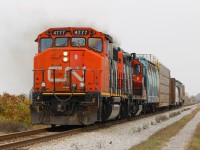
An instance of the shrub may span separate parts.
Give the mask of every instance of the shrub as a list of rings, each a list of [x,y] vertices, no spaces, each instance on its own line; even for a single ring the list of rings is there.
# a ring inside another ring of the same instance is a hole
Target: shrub
[[[156,117],[155,121],[158,123],[165,121],[169,119],[168,117],[164,115],[159,115],[161,116]]]
[[[133,133],[140,132],[141,132],[142,128],[140,127],[135,128],[131,129],[133,130]]]
[[[179,111],[175,112],[173,112],[169,114],[170,119],[171,118],[176,116],[182,113]]]
[[[184,111],[187,111],[191,109],[190,107],[186,107],[188,108],[184,108],[183,107],[182,112]]]
[[[27,130],[27,128],[25,124],[23,123],[15,122],[17,121],[2,119],[1,117],[0,124],[0,131],[3,132],[7,133],[14,132],[18,132]]]
[[[13,122],[23,123],[27,126],[29,126],[31,125],[30,112],[30,108],[29,108],[31,101],[24,97],[26,96],[22,94],[20,95],[13,95],[6,93],[2,94],[4,95],[0,95],[0,116],[3,116],[5,119],[15,121]]]
[[[149,128],[149,124],[143,124],[143,129],[148,129]]]

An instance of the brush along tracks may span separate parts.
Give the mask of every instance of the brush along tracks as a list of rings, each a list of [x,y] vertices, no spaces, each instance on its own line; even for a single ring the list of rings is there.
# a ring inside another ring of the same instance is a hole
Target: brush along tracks
[[[167,112],[165,111],[161,111],[153,114],[148,114],[140,116],[134,117],[128,120],[127,119],[114,121],[110,121],[103,123],[99,124],[99,123],[94,125],[81,127],[74,126],[74,127],[71,126],[67,128],[67,127],[48,128],[30,131],[17,133],[0,136],[0,149],[11,149],[29,145],[42,142],[60,138],[63,137],[76,134],[98,129],[103,128],[107,128],[111,126],[123,123],[126,123],[127,121],[131,121],[149,117],[154,115],[157,114],[161,114]]]

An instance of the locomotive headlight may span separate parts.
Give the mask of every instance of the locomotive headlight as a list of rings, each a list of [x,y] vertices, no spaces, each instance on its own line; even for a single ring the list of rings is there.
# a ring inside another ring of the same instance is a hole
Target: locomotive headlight
[[[85,86],[84,82],[80,82],[80,87],[83,88]]]
[[[66,58],[65,56],[63,59],[64,62],[67,62],[68,60],[67,56]]]
[[[45,87],[46,85],[45,81],[44,83],[43,81],[41,84],[42,87]]]
[[[68,52],[64,51],[66,52],[63,52],[64,57],[65,56],[68,56]]]

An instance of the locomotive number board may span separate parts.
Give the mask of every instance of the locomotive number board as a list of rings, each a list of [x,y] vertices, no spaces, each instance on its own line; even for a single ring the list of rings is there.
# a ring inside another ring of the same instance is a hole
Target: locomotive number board
[[[51,33],[54,35],[64,35],[68,32],[70,31],[67,30],[55,30]]]
[[[89,33],[89,31],[87,30],[74,30],[74,34],[77,35],[88,35]]]

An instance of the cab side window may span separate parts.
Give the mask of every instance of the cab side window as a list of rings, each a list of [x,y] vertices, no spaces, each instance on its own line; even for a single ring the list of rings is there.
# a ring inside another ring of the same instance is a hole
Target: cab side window
[[[136,64],[134,70],[135,70],[135,74],[138,75],[140,74],[141,70],[140,65],[138,64]]]
[[[88,43],[89,47],[98,52],[102,52],[103,48],[103,43],[101,38],[89,38]]]

